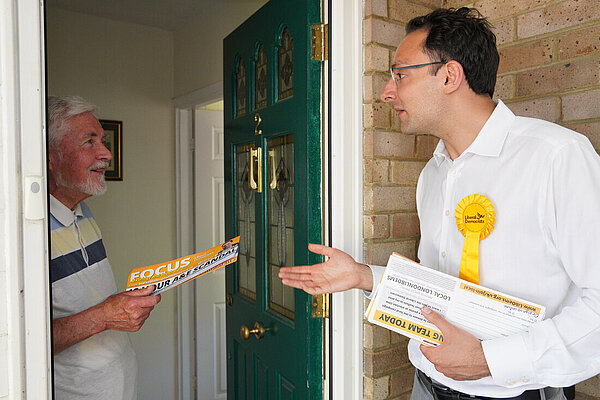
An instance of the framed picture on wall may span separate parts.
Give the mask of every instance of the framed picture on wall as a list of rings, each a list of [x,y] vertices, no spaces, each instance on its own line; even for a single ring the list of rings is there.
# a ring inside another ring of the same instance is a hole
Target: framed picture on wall
[[[105,173],[105,179],[115,181],[123,181],[122,164],[122,121],[106,120],[99,120],[99,121],[105,133],[105,145],[112,154],[112,159]]]

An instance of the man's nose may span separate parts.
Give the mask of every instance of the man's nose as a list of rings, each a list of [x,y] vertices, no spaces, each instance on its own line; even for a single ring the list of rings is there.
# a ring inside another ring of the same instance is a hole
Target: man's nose
[[[113,158],[112,154],[104,144],[105,143],[101,143],[97,156],[99,159],[109,161]]]
[[[395,99],[397,94],[396,93],[397,87],[396,89],[396,84],[392,78],[390,78],[384,88],[380,96],[381,100],[385,102],[391,102]]]

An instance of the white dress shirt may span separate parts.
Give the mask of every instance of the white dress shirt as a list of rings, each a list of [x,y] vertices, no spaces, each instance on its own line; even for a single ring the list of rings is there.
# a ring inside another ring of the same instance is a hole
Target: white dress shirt
[[[472,194],[482,194],[491,201],[496,212],[495,229],[479,245],[479,277],[481,285],[547,306],[546,319],[534,325],[527,332],[482,342],[484,353],[492,376],[473,381],[455,381],[439,373],[420,351],[418,342],[410,340],[409,357],[414,366],[444,385],[469,394],[491,397],[513,397],[526,390],[548,386],[566,387],[600,373],[600,252],[594,252],[600,243],[600,159],[587,138],[563,127],[541,120],[516,116],[499,100],[495,110],[474,141],[457,159],[451,160],[443,142],[439,143],[432,158],[421,172],[417,187],[417,208],[420,220],[421,234],[418,256],[421,264],[458,277],[464,238],[455,223],[455,209],[463,198]],[[372,266],[374,282],[378,284],[383,269]]]

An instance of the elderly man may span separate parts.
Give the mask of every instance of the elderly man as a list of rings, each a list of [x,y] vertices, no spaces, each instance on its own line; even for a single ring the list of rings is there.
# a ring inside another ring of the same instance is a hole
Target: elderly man
[[[49,134],[49,167],[51,246],[50,276],[52,284],[54,369],[55,399],[69,399],[137,399],[137,361],[126,332],[139,330],[156,304],[160,301],[160,296],[149,296],[152,287],[132,292],[117,293],[114,277],[103,245],[100,231],[89,209],[82,201],[90,196],[102,194],[106,191],[104,173],[112,157],[110,151],[103,145],[104,131],[93,113],[97,109],[80,97],[50,97],[48,104]]]
[[[416,370],[412,400],[486,399],[497,398],[520,400],[560,400],[564,397],[562,388],[589,378],[600,372],[600,272],[595,245],[600,233],[600,159],[587,138],[565,128],[545,121],[515,116],[505,104],[492,98],[499,61],[495,38],[488,23],[475,9],[437,9],[425,16],[415,18],[408,23],[406,36],[396,50],[389,80],[381,95],[382,101],[392,104],[404,134],[430,133],[441,139],[433,155],[419,177],[416,196],[421,235],[418,256],[424,265],[455,276],[471,276],[472,281],[546,306],[547,318],[523,332],[505,337],[481,341],[471,334],[453,325],[427,307],[422,308],[423,316],[441,330],[445,341],[437,348],[425,347],[412,339],[408,347],[409,357]],[[315,294],[357,287],[370,291],[376,288],[383,273],[381,268],[359,264],[343,252],[323,246],[310,245],[311,251],[331,257],[320,265],[283,268],[279,271],[283,283]],[[464,240],[459,223],[465,219],[456,217],[465,201],[495,211],[495,227],[479,245],[478,265],[461,262]]]

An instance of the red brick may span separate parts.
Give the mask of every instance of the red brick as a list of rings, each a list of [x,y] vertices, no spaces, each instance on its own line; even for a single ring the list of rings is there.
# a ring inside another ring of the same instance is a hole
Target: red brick
[[[388,104],[380,103],[373,103],[369,104],[364,104],[364,128],[389,128],[390,124],[390,108]]]
[[[500,58],[499,73],[518,70],[530,67],[552,63],[553,59],[552,51],[554,43],[553,39],[544,39],[539,41],[506,47],[499,51]]]
[[[405,24],[410,20],[415,17],[425,15],[431,12],[435,8],[439,7],[441,5],[433,6],[429,5],[427,6],[418,4],[404,0],[389,0],[389,14],[391,18]]]
[[[365,189],[365,211],[379,212],[380,211],[413,210],[416,208],[415,195],[415,191],[414,187],[408,186],[374,186],[369,188]]]
[[[415,157],[415,136],[410,135],[406,135],[396,132],[374,131],[376,132],[369,132],[365,134],[365,156],[399,157]]]
[[[600,89],[589,91],[587,91],[570,95],[563,96],[562,101],[563,121],[585,119],[600,118]]]
[[[391,234],[391,238],[401,238],[416,237],[420,235],[420,224],[419,219],[416,213],[402,213],[392,215]]]
[[[396,396],[408,392],[412,390],[414,380],[415,372],[415,368],[411,366],[407,368],[393,373],[392,373],[390,377],[390,396]]]
[[[560,112],[559,99],[554,97],[553,98],[549,98],[530,100],[506,104],[516,115],[538,118],[553,122],[558,122],[560,118]]]
[[[439,141],[437,137],[430,135],[421,135],[417,137],[417,156],[422,159],[430,159],[433,155],[433,153]]]
[[[577,25],[597,18],[600,13],[600,2],[593,0],[567,0],[547,7],[524,14],[518,17],[517,22],[517,30],[519,38],[524,38],[551,32],[561,29]]]
[[[548,0],[482,0],[477,2],[477,9],[486,17],[490,20],[494,20],[508,16],[511,16],[521,12],[527,10],[545,3]]]
[[[595,58],[571,63],[564,63],[550,66],[527,72],[521,73],[517,75],[517,96],[526,96],[578,88],[584,86],[598,84],[599,80],[599,58]]]
[[[363,216],[364,238],[367,239],[380,239],[389,237],[389,220],[387,215],[373,215],[369,216]]]
[[[589,27],[570,32],[564,35],[558,37],[558,55],[561,60],[600,52],[600,25]]]
[[[406,348],[402,347],[396,347],[380,352],[374,353],[365,351],[364,356],[364,373],[368,376],[374,376],[382,374],[386,372],[390,372],[403,366],[408,362],[408,358]]]
[[[416,184],[419,176],[426,163],[425,161],[391,161],[391,177],[390,181],[393,183],[402,184]]]
[[[374,42],[395,48],[405,36],[405,31],[404,26],[391,22],[370,17],[364,20],[364,40],[365,44],[373,43]]]
[[[388,48],[375,44],[371,44],[366,46],[364,52],[365,62],[365,71],[379,71],[389,73],[390,65],[390,52]]]
[[[375,15],[387,17],[387,0],[365,0],[364,7],[364,16]]]
[[[388,182],[389,174],[389,160],[373,159],[369,159],[364,161],[364,183],[377,183]]]
[[[496,41],[497,45],[501,45],[507,43],[509,43],[515,40],[515,34],[516,30],[515,23],[513,18],[510,18],[498,21],[492,23],[493,27],[493,31],[496,36]]]
[[[515,93],[515,75],[505,75],[497,77],[497,79],[494,93],[494,97],[500,99],[504,100],[513,98]]]
[[[387,83],[390,78],[389,72],[385,74],[380,74],[368,75],[364,76],[363,80],[364,84],[364,99],[374,101],[378,100],[380,95],[382,92],[384,87]]]
[[[364,347],[371,350],[375,350],[381,348],[390,346],[390,335],[391,331],[387,329],[378,326],[367,322],[364,325]]]
[[[386,265],[390,255],[394,252],[404,255],[406,257],[414,260],[416,257],[416,240],[404,240],[402,241],[370,242],[365,245],[365,258],[366,262],[376,265]]]
[[[598,375],[581,383],[577,384],[576,389],[578,393],[583,393],[600,399],[600,375]],[[579,398],[579,396],[576,397]]]

